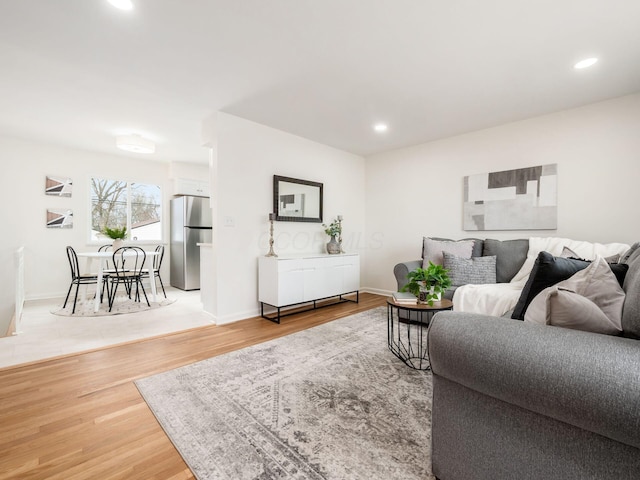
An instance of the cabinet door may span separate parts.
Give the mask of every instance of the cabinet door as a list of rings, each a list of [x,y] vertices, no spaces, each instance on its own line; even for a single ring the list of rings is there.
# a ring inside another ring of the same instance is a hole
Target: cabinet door
[[[277,284],[278,296],[276,306],[280,306],[303,302],[304,300],[304,274],[302,262],[300,260],[286,259],[277,261],[278,267]]]
[[[351,256],[348,263],[343,266],[343,284],[342,286],[343,290],[341,293],[351,292],[359,290],[360,286],[360,275],[359,256]]]
[[[210,192],[208,182],[198,180],[186,179],[175,179],[174,193],[180,195],[189,195],[206,197],[210,196]]]
[[[324,258],[315,258],[311,259],[305,259],[304,264],[304,299],[307,301],[328,297],[335,295],[334,291],[339,287],[335,284],[341,284],[342,280],[340,275],[335,272],[333,266]]]

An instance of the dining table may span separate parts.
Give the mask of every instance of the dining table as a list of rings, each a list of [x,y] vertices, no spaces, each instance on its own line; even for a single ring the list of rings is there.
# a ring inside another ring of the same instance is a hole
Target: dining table
[[[87,252],[78,252],[76,256],[86,258],[85,272],[93,272],[93,266],[94,260],[98,260],[97,265],[97,279],[94,303],[94,311],[98,312],[100,307],[101,299],[100,299],[104,273],[107,267],[108,261],[113,259],[113,252],[105,251],[89,251]],[[141,270],[148,272],[150,281],[152,297],[153,302],[157,302],[157,294],[155,280],[153,273],[153,267],[145,267]],[[146,255],[146,259],[145,263],[149,261],[153,262],[153,257],[157,256],[159,252],[151,251],[145,251]],[[124,255],[135,255],[134,251],[129,253],[125,252]],[[83,301],[86,300],[86,289],[83,294]]]

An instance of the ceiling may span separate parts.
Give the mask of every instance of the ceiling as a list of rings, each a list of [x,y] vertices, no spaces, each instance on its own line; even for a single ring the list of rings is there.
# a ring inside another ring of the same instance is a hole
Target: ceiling
[[[137,133],[156,142],[156,153],[147,157],[163,161],[207,162],[207,153],[201,146],[201,122],[216,111],[226,112],[357,154],[365,156],[569,108],[640,91],[640,2],[632,0],[439,0],[134,0],[133,11],[116,10],[104,0],[0,0],[0,134],[116,154],[115,135]],[[596,55],[600,62],[587,70],[573,70],[575,61]],[[375,122],[388,122],[389,130],[381,135],[371,128]]]

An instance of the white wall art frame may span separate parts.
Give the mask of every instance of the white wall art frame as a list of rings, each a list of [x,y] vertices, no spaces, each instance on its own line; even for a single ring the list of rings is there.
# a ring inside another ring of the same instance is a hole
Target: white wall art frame
[[[467,231],[506,230],[553,230],[557,228],[557,163],[524,168],[474,175],[464,177],[463,229]]]

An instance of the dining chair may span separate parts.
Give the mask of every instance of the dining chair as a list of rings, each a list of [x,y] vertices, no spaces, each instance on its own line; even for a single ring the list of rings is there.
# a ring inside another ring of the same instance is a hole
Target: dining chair
[[[103,276],[102,295],[104,295],[105,288],[108,288],[108,275],[116,272],[112,266],[112,260],[105,259],[105,263],[106,267],[103,270]],[[108,252],[112,250],[112,244],[106,244],[98,247],[98,252]]]
[[[97,284],[99,278],[94,274],[81,274],[77,255],[73,247],[67,245],[66,251],[71,271],[72,280],[64,303],[63,308],[66,308],[70,293],[74,285],[76,286],[72,314],[75,313],[79,288],[80,285],[84,285]],[[103,297],[101,293],[101,302]]]
[[[142,275],[144,266],[146,259],[146,253],[141,247],[125,246],[114,251],[112,256],[114,269],[114,273],[110,274],[108,278],[111,286],[109,298],[109,311],[112,311],[119,285],[123,284],[130,299],[131,297],[134,285],[135,283],[135,290],[134,301],[140,301],[140,290],[142,290],[147,305],[150,306],[146,293],[142,284]]]
[[[160,271],[164,254],[164,245],[159,245],[154,249],[157,255],[152,258],[153,261],[152,268],[147,269],[143,272],[142,277],[145,278],[149,278],[149,281],[156,281],[156,277],[159,281],[165,298],[167,298],[166,294],[160,274]]]

